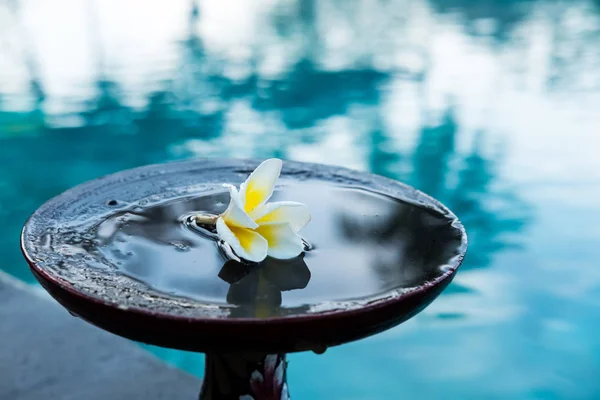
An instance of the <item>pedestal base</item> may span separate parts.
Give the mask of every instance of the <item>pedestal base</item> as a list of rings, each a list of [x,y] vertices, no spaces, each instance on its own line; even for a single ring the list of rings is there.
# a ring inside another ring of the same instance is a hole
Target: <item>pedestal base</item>
[[[259,354],[247,353],[239,354],[206,354],[205,369],[205,375],[199,400],[289,400],[286,377],[287,363],[285,354]]]

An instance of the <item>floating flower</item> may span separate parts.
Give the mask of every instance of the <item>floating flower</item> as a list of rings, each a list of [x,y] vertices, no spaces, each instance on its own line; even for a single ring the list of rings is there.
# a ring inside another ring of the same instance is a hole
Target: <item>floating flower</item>
[[[241,185],[239,192],[234,185],[225,184],[230,194],[230,202],[225,212],[216,219],[216,228],[219,238],[229,245],[238,256],[249,261],[260,262],[268,256],[280,259],[288,259],[298,256],[304,249],[302,239],[298,233],[310,220],[310,214],[307,207],[302,203],[287,201],[267,203],[273,193],[274,187],[281,171],[282,161],[278,159],[269,159],[260,164]],[[203,216],[197,216],[195,220],[205,222]]]

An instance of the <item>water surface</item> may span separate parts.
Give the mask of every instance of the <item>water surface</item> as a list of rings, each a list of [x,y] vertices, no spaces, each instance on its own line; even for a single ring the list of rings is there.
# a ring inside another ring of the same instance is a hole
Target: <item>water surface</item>
[[[192,299],[207,304],[239,308],[230,315],[237,317],[256,317],[257,299],[262,297],[269,310],[264,316],[304,313],[312,309],[326,308],[326,302],[346,302],[376,299],[397,290],[415,288],[443,274],[459,253],[462,232],[453,225],[453,217],[431,208],[365,190],[324,183],[288,183],[275,190],[271,201],[292,200],[305,203],[311,212],[311,222],[301,232],[311,249],[292,260],[277,260],[270,257],[258,265],[246,265],[229,260],[209,232],[189,221],[197,213],[221,214],[229,203],[229,193],[217,189],[200,196],[178,198],[144,207],[138,205],[120,210],[102,220],[86,223],[88,230],[74,233],[68,230],[50,239],[57,252],[66,242],[69,246],[69,254],[82,252],[100,261],[97,265],[113,269],[165,294]]]

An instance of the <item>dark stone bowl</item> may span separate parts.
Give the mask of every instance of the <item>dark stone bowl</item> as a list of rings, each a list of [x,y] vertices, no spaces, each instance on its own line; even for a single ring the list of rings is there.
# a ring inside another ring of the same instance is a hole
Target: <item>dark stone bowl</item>
[[[322,352],[328,347],[360,339],[383,331],[404,322],[422,310],[439,295],[452,279],[463,259],[467,248],[466,232],[454,214],[436,200],[404,184],[378,176],[335,167],[285,161],[282,173],[284,179],[336,182],[363,188],[431,208],[444,215],[460,235],[458,251],[434,277],[409,290],[391,291],[382,296],[362,301],[337,304],[328,309],[294,315],[263,318],[236,318],[223,314],[218,307],[183,298],[172,297],[152,290],[137,282],[110,270],[94,268],[81,261],[76,262],[52,253],[46,244],[63,224],[74,223],[83,216],[103,216],[121,206],[137,202],[141,199],[167,199],[202,192],[208,185],[225,182],[241,182],[259,163],[255,161],[225,160],[201,160],[148,166],[121,172],[82,184],[45,203],[28,220],[22,232],[21,249],[35,277],[56,300],[72,313],[105,330],[133,340],[170,348],[207,353],[258,352],[279,354],[307,350]]]

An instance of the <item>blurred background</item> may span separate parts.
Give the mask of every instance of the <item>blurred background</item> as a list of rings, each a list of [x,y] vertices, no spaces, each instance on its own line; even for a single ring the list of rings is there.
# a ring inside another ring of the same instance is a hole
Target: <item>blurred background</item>
[[[404,181],[441,200],[463,220],[470,238],[469,256],[453,283],[433,305],[404,325],[363,341],[328,350],[324,355],[298,354],[290,356],[291,394],[298,399],[591,399],[600,399],[600,201],[600,0],[273,0],[259,1],[223,0],[151,2],[140,0],[0,0],[0,269],[29,284],[36,285],[19,251],[18,238],[25,219],[46,200],[83,181],[145,164],[206,157],[272,157],[339,165],[371,172]],[[202,355],[145,347],[166,362],[202,377]]]

